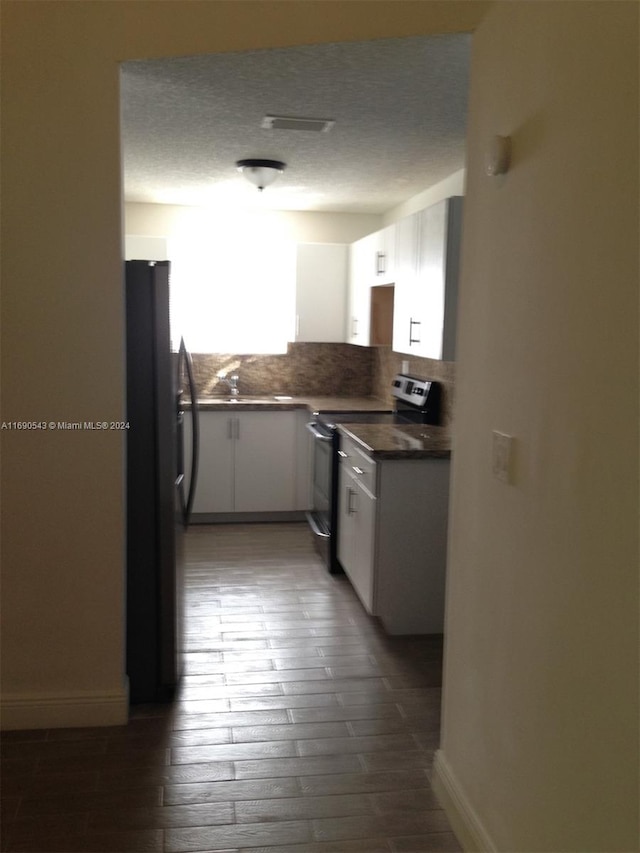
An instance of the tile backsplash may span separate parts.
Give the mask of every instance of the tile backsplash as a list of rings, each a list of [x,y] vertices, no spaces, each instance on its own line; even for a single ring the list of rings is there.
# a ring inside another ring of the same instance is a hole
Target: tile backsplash
[[[295,396],[370,396],[373,379],[374,358],[372,349],[339,343],[290,343],[286,355],[272,355],[194,354],[193,359],[196,383],[200,396],[228,396],[228,386],[217,377],[218,371],[224,371],[230,375],[237,372],[239,378],[238,385],[241,395],[252,396],[279,394]]]
[[[402,361],[409,361],[409,367],[408,374],[418,378],[439,381],[442,387],[441,424],[450,427],[452,423],[453,413],[455,382],[455,362],[449,362],[424,358],[412,357],[392,351],[390,347],[372,347],[374,362],[371,394],[381,399],[387,404],[392,405],[392,398],[390,392],[391,382],[395,374],[402,372]]]
[[[455,363],[421,358],[412,358],[392,351],[390,347],[374,347],[370,348],[338,343],[290,343],[286,355],[193,354],[195,379],[199,396],[229,396],[228,386],[218,378],[218,373],[223,371],[230,375],[236,372],[239,376],[238,387],[242,396],[258,396],[278,394],[296,396],[375,396],[386,405],[391,406],[390,384],[393,376],[401,370],[403,359],[409,362],[409,373],[419,378],[439,380],[443,386],[442,409],[442,423],[450,426],[452,417]]]

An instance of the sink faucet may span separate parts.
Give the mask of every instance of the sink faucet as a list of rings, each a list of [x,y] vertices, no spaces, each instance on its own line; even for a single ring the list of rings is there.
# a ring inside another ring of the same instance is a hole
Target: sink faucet
[[[235,397],[239,395],[239,389],[237,384],[239,377],[237,374],[233,374],[228,381],[229,386],[231,395]]]
[[[239,378],[238,374],[233,374],[228,379],[225,375],[220,378],[229,386],[231,395],[233,397],[238,397],[239,393],[238,385],[237,385]]]

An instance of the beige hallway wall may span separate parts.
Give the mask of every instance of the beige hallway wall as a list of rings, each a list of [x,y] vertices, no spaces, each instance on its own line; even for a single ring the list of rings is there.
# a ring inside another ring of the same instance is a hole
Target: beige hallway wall
[[[120,421],[123,415],[124,381],[118,63],[130,59],[472,29],[486,5],[482,3],[398,2],[192,2],[188,0],[141,0],[137,2],[79,2],[6,0],[1,4],[2,24],[2,420],[48,422]],[[116,431],[96,432],[57,430],[2,431],[3,561],[3,724],[23,726],[122,720],[126,712],[124,661],[124,435]]]
[[[626,3],[497,3],[474,35],[458,355],[450,544],[442,769],[468,809],[480,817],[479,835],[504,851],[628,851],[638,849],[638,5]],[[492,429],[516,436],[514,483],[508,486],[491,476]],[[493,133],[513,136],[513,159],[509,174],[493,179],[484,175],[484,155]]]

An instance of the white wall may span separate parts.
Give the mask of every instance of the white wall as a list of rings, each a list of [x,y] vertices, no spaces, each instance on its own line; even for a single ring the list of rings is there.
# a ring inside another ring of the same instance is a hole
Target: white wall
[[[366,214],[326,213],[287,211],[264,211],[259,214],[238,213],[239,223],[246,223],[248,217],[260,216],[268,219],[272,227],[277,227],[294,242],[349,243],[382,227],[382,217]],[[192,227],[199,228],[205,223],[210,222],[213,236],[219,216],[226,222],[230,213],[199,207],[135,203],[126,203],[125,208],[125,233],[129,235],[175,236]]]
[[[125,235],[124,244],[124,256],[126,260],[169,260],[167,240],[164,236]]]
[[[347,294],[347,246],[355,240],[382,227],[382,216],[336,213],[321,213],[262,210],[236,210],[224,208],[127,203],[125,207],[125,247],[127,253],[148,247],[151,254],[134,256],[176,261],[183,240],[190,246],[202,247],[208,257],[218,257],[218,266],[222,266],[222,255],[227,255],[238,238],[247,248],[269,236],[270,244],[298,244],[295,307],[291,293],[291,330],[282,340],[313,341],[344,341]],[[184,315],[180,330],[194,352],[204,351],[211,338],[219,342],[219,333],[213,333],[210,322],[206,327],[195,328]],[[282,287],[290,268],[283,262],[276,286]],[[285,316],[278,318],[279,325],[287,325]],[[260,282],[266,284],[265,271]],[[224,309],[220,316],[226,316]]]
[[[412,197],[405,202],[386,212],[383,218],[385,225],[390,224],[450,197],[465,194],[465,169],[461,169],[439,182]]]
[[[473,38],[457,378],[450,537],[443,734],[437,781],[450,794],[450,809],[472,849],[515,851],[638,851],[638,5],[625,3],[499,3],[493,7]],[[491,477],[491,432],[496,429],[516,436],[516,462],[513,486]],[[484,173],[484,153],[493,133],[513,136],[513,162],[508,175],[489,179]]]
[[[465,194],[465,170],[461,169],[436,184],[417,193],[405,202],[387,211],[384,215],[287,211],[265,211],[261,214],[278,225],[293,241],[303,243],[351,243],[358,239],[400,219],[451,196]],[[203,222],[210,221],[212,230],[215,231],[217,217],[229,215],[208,208],[128,202],[124,206],[124,226],[126,235],[145,235],[170,238],[193,226],[199,227]],[[246,213],[240,213],[238,217],[246,217]]]

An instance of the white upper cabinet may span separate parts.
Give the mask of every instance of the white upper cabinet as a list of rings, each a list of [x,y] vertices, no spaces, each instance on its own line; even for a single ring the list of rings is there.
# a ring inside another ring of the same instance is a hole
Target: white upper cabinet
[[[397,225],[396,252],[396,281],[394,289],[393,328],[393,350],[400,352],[409,351],[400,347],[407,345],[410,338],[413,304],[417,287],[418,246],[420,214],[416,213],[401,220]]]
[[[377,243],[376,234],[371,234],[351,244],[349,262],[349,297],[346,333],[346,339],[348,343],[364,346],[369,346],[370,320],[370,292],[373,281],[375,267],[374,262]]]
[[[348,343],[368,346],[379,342],[372,339],[371,311],[372,305],[371,291],[373,287],[394,284],[396,272],[396,225],[393,224],[377,232],[370,234],[351,244],[350,251],[349,280],[349,306],[347,320],[346,339]]]
[[[440,202],[398,223],[396,281],[395,285],[393,351],[429,358],[452,361],[455,357],[455,338],[462,204],[462,197],[454,197]]]
[[[392,348],[395,352],[452,362],[455,358],[456,316],[463,197],[452,197],[404,218],[398,222],[351,244],[349,266],[349,296],[345,339],[348,343],[366,346],[388,343],[392,323]]]
[[[375,237],[373,249],[373,277],[371,282],[373,286],[394,283],[395,279],[396,253],[396,225],[392,224],[377,232],[373,236]]]
[[[333,244],[310,243],[298,245],[296,265],[296,341],[307,342],[344,342],[345,336],[349,255],[349,246],[345,244]]]

